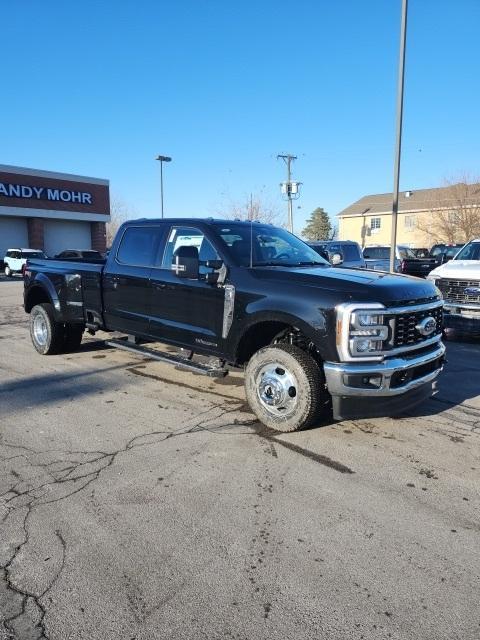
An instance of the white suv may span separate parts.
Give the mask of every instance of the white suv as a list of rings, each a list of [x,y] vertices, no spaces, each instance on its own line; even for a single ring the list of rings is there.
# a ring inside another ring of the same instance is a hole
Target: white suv
[[[46,257],[43,251],[25,248],[19,248],[17,249],[8,249],[4,259],[4,271],[6,276],[10,277],[15,273],[21,273],[23,265],[25,264],[28,258],[44,258]]]

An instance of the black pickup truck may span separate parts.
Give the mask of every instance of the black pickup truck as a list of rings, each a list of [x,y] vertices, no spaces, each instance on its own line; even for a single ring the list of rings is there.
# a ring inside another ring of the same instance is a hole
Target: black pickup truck
[[[435,286],[427,281],[387,273],[332,267],[305,243],[284,230],[267,224],[195,218],[162,220],[142,219],[122,224],[106,261],[29,260],[24,275],[24,310],[30,314],[30,336],[37,351],[43,355],[78,349],[84,331],[123,332],[126,338],[108,340],[108,344],[193,369],[208,375],[225,375],[227,366],[244,367],[246,397],[253,411],[266,426],[282,431],[293,431],[325,419],[332,411],[335,419],[391,415],[405,410],[432,394],[433,381],[442,369],[445,349],[442,340],[442,301]],[[155,340],[188,350],[187,358],[144,345]]]

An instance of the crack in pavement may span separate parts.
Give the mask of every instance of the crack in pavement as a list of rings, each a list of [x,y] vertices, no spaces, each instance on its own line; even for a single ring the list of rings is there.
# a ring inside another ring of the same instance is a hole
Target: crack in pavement
[[[4,526],[14,512],[24,509],[25,513],[20,524],[21,538],[7,559],[0,566],[0,601],[9,612],[2,622],[7,632],[17,638],[18,629],[28,630],[28,635],[36,640],[48,640],[49,636],[45,624],[47,609],[45,599],[56,583],[65,565],[67,546],[63,534],[57,529],[55,535],[61,546],[62,554],[60,565],[44,589],[39,592],[29,588],[20,586],[14,577],[15,567],[21,553],[30,543],[29,522],[34,512],[43,506],[65,500],[77,494],[99,479],[102,472],[111,467],[119,455],[139,447],[143,447],[175,437],[183,436],[201,430],[214,420],[219,420],[238,409],[215,404],[196,416],[193,425],[181,427],[175,431],[165,430],[155,430],[137,435],[129,439],[124,447],[112,452],[98,451],[64,451],[57,449],[37,451],[31,448],[0,440],[1,446],[22,451],[24,453],[3,457],[0,461],[5,462],[21,458],[25,460],[31,467],[42,470],[47,477],[42,482],[35,484],[23,480],[20,474],[13,469],[8,472],[16,480],[0,497],[0,506],[5,512],[0,521],[0,526]],[[60,491],[52,497],[49,493],[56,491],[60,486]],[[53,460],[48,460],[48,455],[56,454]],[[209,416],[213,411],[217,415]]]

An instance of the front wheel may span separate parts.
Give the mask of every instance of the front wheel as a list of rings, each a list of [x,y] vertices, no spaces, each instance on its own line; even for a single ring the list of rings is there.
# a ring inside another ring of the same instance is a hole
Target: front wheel
[[[292,432],[311,425],[321,417],[322,411],[328,406],[330,397],[326,389],[323,373],[312,357],[294,345],[277,344],[262,349],[255,353],[247,364],[245,374],[245,390],[248,403],[260,421],[268,427],[283,432]]]
[[[9,266],[5,266],[4,272],[6,277],[12,277],[12,272]]]

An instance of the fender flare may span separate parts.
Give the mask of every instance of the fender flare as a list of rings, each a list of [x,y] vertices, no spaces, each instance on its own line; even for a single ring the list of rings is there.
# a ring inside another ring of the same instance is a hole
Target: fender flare
[[[301,331],[304,336],[313,342],[319,351],[321,357],[323,358],[324,354],[324,349],[323,347],[326,336],[322,330],[326,329],[325,325],[320,322],[318,327],[313,326],[304,320],[293,314],[284,311],[274,310],[260,310],[248,316],[241,324],[235,327],[232,343],[232,356],[237,354],[242,340],[248,331],[257,325],[266,322],[278,322],[296,327]]]
[[[42,273],[38,273],[29,288],[26,294],[25,307],[31,293],[37,289],[40,289],[46,293],[54,309],[54,313],[57,319],[61,314],[61,308],[59,296],[53,284],[50,279],[46,277],[46,275]]]

